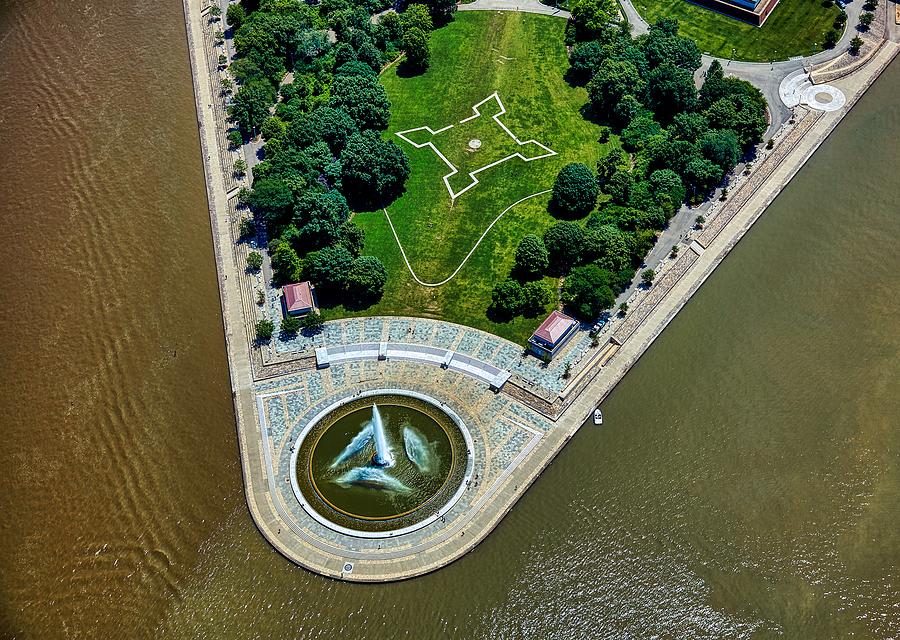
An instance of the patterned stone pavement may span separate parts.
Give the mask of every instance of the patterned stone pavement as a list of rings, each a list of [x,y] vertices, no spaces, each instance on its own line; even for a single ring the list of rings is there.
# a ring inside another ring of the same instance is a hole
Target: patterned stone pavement
[[[529,454],[554,427],[551,422],[506,395],[493,392],[464,374],[411,362],[370,360],[337,364],[324,369],[308,371],[260,383],[255,386],[259,416],[270,466],[269,490],[285,524],[312,549],[353,565],[352,577],[364,581],[368,573],[383,577],[385,562],[422,561],[422,555],[472,519],[514,470],[525,462]],[[292,474],[291,453],[304,426],[318,413],[336,401],[367,390],[400,388],[434,397],[459,415],[471,434],[474,448],[471,480],[459,500],[442,518],[415,531],[395,538],[366,538],[350,536],[325,527],[304,510],[293,492],[290,480]]]

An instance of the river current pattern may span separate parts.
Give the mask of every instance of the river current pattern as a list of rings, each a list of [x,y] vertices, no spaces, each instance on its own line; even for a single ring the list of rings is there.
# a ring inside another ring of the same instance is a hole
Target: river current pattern
[[[364,586],[328,580],[293,565],[272,549],[255,529],[244,501],[181,3],[177,0],[0,2],[0,212],[0,328],[0,637],[19,638],[777,638],[900,637],[900,236],[897,168],[900,164],[900,63],[891,66],[604,403],[604,426],[586,425],[487,539],[463,559],[427,576],[400,583]]]

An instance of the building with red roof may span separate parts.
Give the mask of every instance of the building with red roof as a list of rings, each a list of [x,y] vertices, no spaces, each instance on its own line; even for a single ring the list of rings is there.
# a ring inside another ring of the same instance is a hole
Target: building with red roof
[[[285,285],[282,292],[282,302],[283,310],[285,315],[295,316],[304,315],[315,309],[312,287],[308,281],[306,282],[296,283]]]
[[[544,321],[532,335],[529,341],[529,350],[541,357],[553,357],[568,341],[575,333],[579,323],[573,318],[558,311],[553,311]]]

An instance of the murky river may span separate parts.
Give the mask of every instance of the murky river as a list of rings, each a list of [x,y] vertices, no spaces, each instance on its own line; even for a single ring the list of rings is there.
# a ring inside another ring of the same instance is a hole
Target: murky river
[[[244,507],[180,1],[0,1],[0,252],[0,436],[0,636],[19,638],[614,638],[884,638],[900,636],[900,201],[896,184],[900,155],[900,64],[895,63],[605,403],[606,426],[584,428],[493,534],[472,553],[442,571],[409,582],[372,586],[342,584],[310,574],[281,559],[256,532]]]

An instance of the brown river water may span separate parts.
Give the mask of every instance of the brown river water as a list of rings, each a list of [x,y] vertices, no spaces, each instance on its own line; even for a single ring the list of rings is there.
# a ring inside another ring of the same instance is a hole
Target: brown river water
[[[0,638],[719,638],[888,638],[900,636],[900,207],[896,178],[900,159],[900,62],[892,66],[605,403],[605,427],[585,426],[485,543],[450,567],[410,582],[355,586],[328,580],[293,566],[270,548],[251,523],[243,497],[180,1],[0,0],[0,240],[0,439]]]

